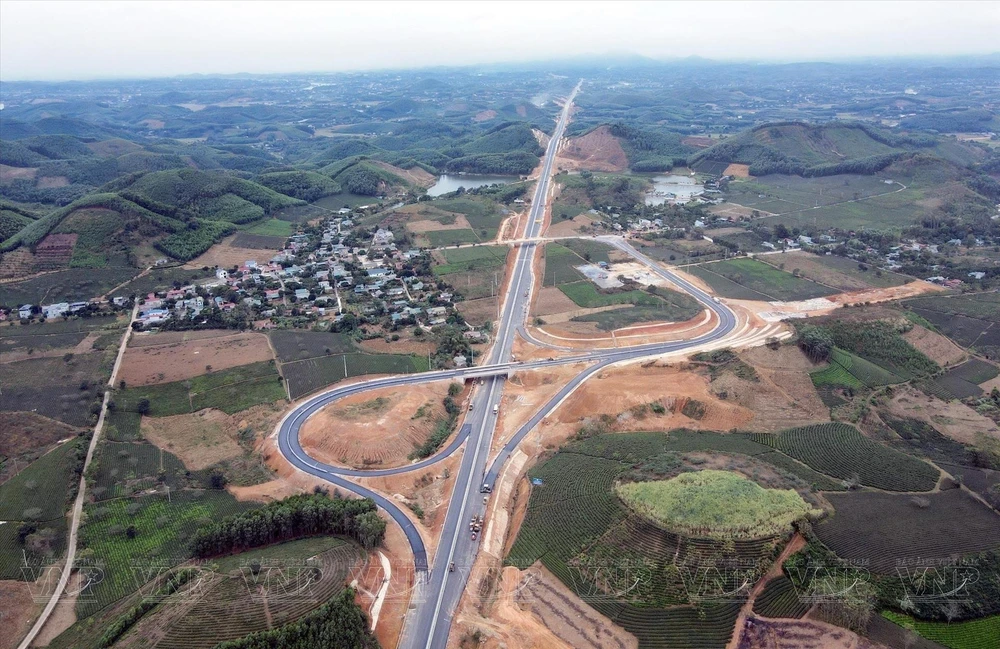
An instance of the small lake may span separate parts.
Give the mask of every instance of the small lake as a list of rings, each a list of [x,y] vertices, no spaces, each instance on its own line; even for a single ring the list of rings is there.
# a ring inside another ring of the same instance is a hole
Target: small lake
[[[466,174],[446,174],[439,177],[438,182],[427,190],[428,196],[435,197],[455,191],[461,187],[469,189],[496,184],[508,184],[519,180],[519,176],[501,176]]]
[[[704,192],[704,186],[696,181],[695,177],[673,174],[656,176],[651,179],[654,186],[652,192],[645,196],[645,205],[661,205],[669,201],[677,203],[684,203],[689,201],[692,197],[700,195]]]

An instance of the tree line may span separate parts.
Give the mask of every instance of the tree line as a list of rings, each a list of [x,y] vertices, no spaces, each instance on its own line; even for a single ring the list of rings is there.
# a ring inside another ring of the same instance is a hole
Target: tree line
[[[271,503],[262,508],[238,514],[198,530],[191,540],[191,552],[195,557],[202,558],[223,555],[307,536],[330,534],[350,536],[367,548],[375,547],[383,541],[386,523],[378,514],[375,503],[370,499],[353,499],[331,498],[324,493],[296,495],[281,501]]]

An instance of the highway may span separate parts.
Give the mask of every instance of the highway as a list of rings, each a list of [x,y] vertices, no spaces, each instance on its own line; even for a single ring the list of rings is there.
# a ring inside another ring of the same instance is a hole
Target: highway
[[[399,646],[406,649],[446,647],[453,614],[467,582],[468,572],[474,562],[480,541],[472,541],[468,524],[473,514],[486,514],[481,486],[494,484],[504,464],[526,435],[581,383],[610,364],[652,356],[716,342],[734,334],[738,323],[733,312],[708,294],[642,255],[620,237],[597,237],[646,264],[655,273],[691,295],[714,314],[717,324],[711,331],[691,339],[611,349],[594,350],[556,359],[518,363],[511,362],[511,351],[517,332],[530,339],[524,326],[535,280],[532,267],[537,242],[529,241],[519,244],[495,335],[494,346],[484,366],[388,377],[335,388],[310,398],[286,415],[277,428],[279,451],[292,465],[343,489],[372,499],[403,529],[413,553],[417,578]],[[463,380],[478,376],[484,382],[476,387],[471,398],[472,408],[458,434],[446,448],[424,461],[393,469],[359,470],[330,466],[310,457],[299,444],[299,428],[312,414],[341,398],[371,390],[442,380]],[[464,444],[465,448],[433,563],[428,560],[426,546],[416,525],[396,502],[351,481],[350,477],[390,475],[423,469],[454,453]],[[510,438],[490,464],[489,455],[498,416],[493,410],[501,398],[507,373],[584,362],[591,364],[567,384]],[[541,233],[556,153],[578,85],[566,102],[548,146],[522,239],[537,239]],[[454,562],[455,572],[447,569]]]

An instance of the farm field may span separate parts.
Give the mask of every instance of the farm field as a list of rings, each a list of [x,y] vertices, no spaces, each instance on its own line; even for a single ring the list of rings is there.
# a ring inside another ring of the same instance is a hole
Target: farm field
[[[84,340],[88,334],[106,329],[110,331],[119,330],[117,317],[74,318],[64,321],[60,320],[50,321],[23,326],[13,324],[0,327],[0,353],[11,351],[32,349],[39,351],[74,347]]]
[[[143,564],[168,568],[185,560],[188,556],[185,544],[195,530],[209,522],[260,506],[254,503],[238,501],[225,491],[178,490],[170,495],[160,494],[131,498],[114,499],[86,506],[87,519],[80,529],[80,547],[90,550],[95,565],[101,569],[103,580],[88,587],[77,601],[77,614],[80,619],[89,616],[138,589],[143,584],[137,583],[132,568]]]
[[[79,427],[89,425],[93,407],[102,397],[102,385],[109,370],[101,353],[74,354],[69,360],[59,357],[30,359],[2,365],[4,374],[3,389],[0,399],[0,411],[31,411]]]
[[[984,391],[979,384],[986,382],[996,377],[1000,372],[995,365],[976,358],[972,358],[942,374],[920,384],[921,389],[946,401],[955,399],[959,400],[982,395]]]
[[[242,231],[248,234],[272,237],[288,238],[293,233],[295,229],[289,221],[283,220],[276,218],[272,218],[266,220],[260,221]]]
[[[993,293],[972,295],[924,297],[906,301],[904,306],[929,322],[937,329],[960,345],[974,350],[992,360],[1000,360],[1000,329],[995,324],[1000,321],[1000,295]]]
[[[503,281],[503,269],[509,249],[505,246],[476,246],[467,248],[449,249],[435,251],[433,273],[453,286],[456,291],[468,300],[493,297],[499,290],[496,285]]]
[[[782,270],[797,271],[801,277],[844,292],[897,286],[907,283],[911,278],[888,271],[876,269],[861,270],[857,261],[834,255],[817,255],[806,252],[797,251],[778,255],[766,255],[757,259],[774,267],[784,266]]]
[[[139,269],[116,267],[108,268],[69,269],[57,271],[22,281],[0,284],[0,305],[15,307],[24,304],[32,304],[80,301],[102,296],[121,284],[128,281],[139,273]]]
[[[197,376],[188,380],[141,387],[131,387],[117,393],[115,398],[119,408],[133,412],[138,412],[140,401],[147,398],[149,404],[149,416],[166,416],[193,412],[206,408],[216,408],[230,414],[264,403],[272,403],[286,398],[283,381],[277,372],[274,362],[268,361],[249,364]]]
[[[753,583],[771,559],[776,543],[774,538],[728,540],[729,550],[721,550],[721,541],[681,536],[652,524],[644,517],[631,514],[615,495],[614,484],[626,477],[664,478],[681,469],[680,454],[710,451],[762,457],[773,451],[746,436],[676,431],[668,433],[626,433],[594,436],[568,445],[528,472],[534,481],[525,517],[505,563],[524,569],[538,560],[585,602],[638,637],[640,647],[723,647],[729,638],[738,603],[695,603],[677,572],[695,568],[719,553],[753,566],[753,572],[739,577]],[[619,565],[626,560],[636,571],[624,581],[601,570],[602,566]],[[704,584],[708,590],[734,586],[725,579]],[[578,480],[579,475],[588,475],[588,481]]]
[[[70,439],[36,460],[15,476],[0,485],[0,519],[6,522],[0,526],[0,579],[25,579],[21,569],[26,559],[31,567],[56,558],[63,552],[67,527],[65,515],[70,495],[75,493],[87,441],[86,436]]]
[[[286,376],[291,397],[295,399],[344,379],[369,374],[401,374],[423,372],[429,369],[427,358],[421,356],[394,354],[369,354],[356,352],[309,358],[305,360],[282,364],[282,372]]]
[[[273,360],[270,347],[264,334],[256,333],[237,333],[212,338],[127,348],[118,375],[127,385],[135,387],[191,379],[205,372],[209,366],[215,371],[248,364]]]
[[[780,270],[754,259],[740,258],[685,268],[705,281],[721,296],[736,299],[742,299],[776,301],[796,301],[828,296],[837,293],[838,291]]]
[[[931,562],[959,555],[976,553],[996,548],[1000,537],[1000,516],[959,488],[916,496],[871,492],[826,494],[836,511],[834,516],[814,527],[816,535],[829,548],[844,559],[864,561],[872,573],[891,574],[901,565],[930,565],[911,563],[916,560]],[[912,534],[911,530],[919,530],[920,534]]]
[[[421,355],[399,354],[372,354],[361,351],[348,336],[333,333],[280,330],[270,333],[271,342],[277,353],[283,375],[287,381],[290,394],[294,399],[347,378],[368,374],[388,374],[420,372],[429,369],[427,358]]]
[[[962,622],[936,622],[916,619],[906,615],[885,610],[881,615],[886,619],[904,628],[916,631],[920,636],[952,649],[989,649],[1000,645],[1000,615],[981,619]]]
[[[754,602],[753,609],[754,614],[770,618],[791,618],[798,619],[804,617],[810,608],[810,604],[802,601],[797,590],[791,580],[783,575],[768,582],[762,591],[757,596]]]
[[[21,411],[4,413],[3,417],[4,425],[3,435],[0,435],[0,484],[32,462],[54,446],[58,442],[75,436],[79,429],[34,413]]]
[[[188,285],[213,276],[212,270],[190,269],[179,267],[157,268],[153,267],[148,273],[137,277],[111,292],[110,297],[125,296],[144,296],[151,292],[172,288],[175,282],[181,285]]]
[[[928,491],[934,488],[940,472],[932,466],[905,454],[884,446],[865,437],[853,426],[843,423],[815,424],[815,425],[783,431],[769,439],[764,435],[756,435],[754,439],[771,443],[774,447],[820,472],[842,480],[857,479],[863,486],[892,491]]]
[[[772,175],[755,178],[748,182],[733,183],[730,188],[729,200],[749,208],[778,215],[767,220],[773,223],[782,223],[790,227],[834,227],[846,230],[868,227],[886,227],[897,229],[910,225],[930,210],[922,205],[921,200],[932,195],[942,184],[928,179],[903,179],[905,188],[897,182],[887,184],[882,177],[841,174],[832,176],[808,178],[796,176]],[[881,176],[894,176],[892,165]]]
[[[218,562],[212,570],[200,572],[201,583],[197,586],[204,593],[200,604],[193,607],[186,605],[185,597],[191,594],[182,591],[169,598],[138,622],[115,646],[124,648],[146,646],[151,634],[163,635],[155,645],[158,649],[209,649],[224,641],[238,638],[297,620],[311,612],[341,591],[349,577],[361,568],[364,553],[353,543],[334,537],[318,537],[276,545],[270,548],[233,555]],[[257,576],[248,574],[248,567],[255,560],[263,567]],[[258,585],[258,593],[249,589],[247,580]],[[289,596],[289,592],[304,591],[297,596]],[[298,566],[290,569],[281,566]]]

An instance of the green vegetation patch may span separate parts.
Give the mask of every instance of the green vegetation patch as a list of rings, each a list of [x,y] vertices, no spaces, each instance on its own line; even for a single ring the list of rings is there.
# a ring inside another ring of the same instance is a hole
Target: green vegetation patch
[[[350,353],[313,357],[305,360],[282,364],[282,369],[287,377],[290,394],[295,399],[349,377],[371,374],[403,374],[424,372],[429,370],[427,357],[401,354],[384,354]]]
[[[684,474],[665,481],[639,482],[617,485],[616,491],[630,507],[670,529],[687,535],[720,539],[776,536],[788,531],[795,520],[816,512],[793,490],[767,489],[733,472],[714,470],[703,470]]]
[[[753,612],[757,615],[770,618],[791,618],[798,619],[804,617],[812,605],[808,602],[804,602],[790,579],[783,575],[771,580],[758,595],[754,601]]]
[[[51,303],[64,301],[69,302],[85,300],[104,295],[119,285],[135,277],[138,273],[138,269],[117,267],[107,268],[74,268],[57,271],[22,281],[0,284],[0,304],[13,308],[25,304]]]
[[[959,622],[937,622],[917,619],[907,615],[889,611],[883,611],[881,616],[902,627],[912,630],[921,636],[952,649],[991,649],[1000,645],[1000,614],[981,619]]]
[[[264,361],[204,374],[189,380],[127,389],[118,393],[115,399],[120,409],[155,416],[165,416],[195,412],[205,408],[216,408],[230,414],[264,403],[272,403],[286,398],[283,381],[279,375],[273,361]]]
[[[182,549],[197,529],[236,513],[258,507],[255,503],[237,501],[233,496],[224,491],[181,490],[176,492],[133,498],[114,499],[85,507],[86,519],[80,530],[81,550],[86,551],[79,560],[84,567],[89,563],[100,569],[103,579],[89,586],[77,602],[78,617],[87,617],[136,590],[145,580],[136,578],[135,569],[144,565],[168,568],[188,559],[188,553]]]
[[[3,383],[0,395],[0,411],[30,411],[80,427],[94,424],[103,396],[103,384],[110,372],[109,361],[105,361],[102,353],[93,352],[65,357],[36,358],[5,364],[3,368]]]
[[[288,238],[294,232],[294,228],[291,222],[274,218],[256,222],[250,227],[244,230],[245,233],[263,236]]]
[[[741,258],[710,263],[697,267],[701,272],[697,274],[710,284],[714,290],[724,297],[739,299],[762,299],[751,295],[763,296],[768,300],[793,301],[811,299],[836,294],[836,290],[796,276],[754,259]],[[738,285],[752,293],[733,289],[730,283]],[[730,282],[720,282],[716,277],[722,277]]]
[[[857,485],[892,491],[928,491],[934,488],[940,473],[935,467],[903,453],[884,446],[864,436],[855,427],[842,423],[830,423],[807,426],[783,431],[775,437],[775,447],[819,472]]]
[[[458,273],[490,270],[491,271],[502,267],[506,262],[506,256],[510,249],[506,246],[475,246],[471,247],[440,251],[445,259],[445,264],[434,265],[433,272],[437,275],[446,275]]]

